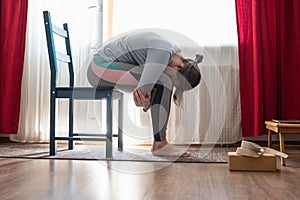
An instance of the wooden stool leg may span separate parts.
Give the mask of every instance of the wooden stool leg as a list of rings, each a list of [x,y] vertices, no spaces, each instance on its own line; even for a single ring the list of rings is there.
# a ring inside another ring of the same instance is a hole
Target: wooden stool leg
[[[284,141],[284,134],[280,132],[279,134],[280,148],[280,152],[285,152]],[[285,166],[286,162],[286,159],[282,157],[281,158],[281,165],[284,166]]]
[[[268,131],[268,147],[271,148],[272,144],[272,134],[270,128]]]

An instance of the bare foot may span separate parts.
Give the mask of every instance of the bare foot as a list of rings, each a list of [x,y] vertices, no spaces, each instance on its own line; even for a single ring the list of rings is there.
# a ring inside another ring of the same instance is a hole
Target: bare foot
[[[184,150],[178,148],[171,144],[170,144],[166,141],[162,141],[158,142],[153,142],[153,145],[151,149],[153,155],[160,156],[180,157],[189,157],[191,156],[190,152],[188,152]]]

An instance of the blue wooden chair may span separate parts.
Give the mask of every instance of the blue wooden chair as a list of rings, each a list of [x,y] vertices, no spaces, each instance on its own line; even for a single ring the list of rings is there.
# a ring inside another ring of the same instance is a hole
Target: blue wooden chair
[[[51,22],[51,17],[48,11],[43,12],[49,58],[51,75],[50,110],[50,155],[56,155],[57,151],[56,142],[58,140],[68,140],[68,148],[69,150],[73,149],[74,140],[91,141],[106,141],[106,158],[112,157],[112,137],[118,137],[118,150],[123,151],[123,136],[122,127],[123,105],[123,94],[111,87],[103,87],[99,88],[87,87],[74,87],[74,73],[68,27],[67,23],[63,24],[63,29],[56,26]],[[107,126],[106,134],[73,133],[73,108],[74,100],[106,100],[107,104],[107,110],[106,114]],[[65,98],[69,99],[69,137],[57,137],[55,134],[56,129],[55,124],[56,100],[56,99]],[[69,76],[70,80],[69,87],[59,87],[57,83],[58,73],[58,69],[57,60],[68,64]],[[118,100],[118,134],[112,134],[112,100]],[[55,46],[54,34],[55,34],[65,39],[66,54],[56,51]]]

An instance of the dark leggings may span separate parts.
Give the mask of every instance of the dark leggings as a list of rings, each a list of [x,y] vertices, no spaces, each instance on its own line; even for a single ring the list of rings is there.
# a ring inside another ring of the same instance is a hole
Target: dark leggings
[[[150,108],[151,114],[152,125],[154,138],[154,141],[165,141],[166,139],[166,133],[167,125],[169,117],[171,101],[172,91],[168,88],[164,86],[162,84],[156,83],[158,84],[155,84],[154,88],[151,92],[151,97],[151,101],[152,103]],[[128,92],[132,92],[135,88],[135,86],[128,87],[130,86],[115,85],[115,83],[108,82],[95,75],[89,66],[89,68],[87,74],[90,84],[94,86],[95,87],[108,86],[112,86],[117,88],[118,89]],[[121,66],[125,64],[127,68],[130,64],[126,64],[118,63]]]
[[[162,141],[166,140],[166,135],[167,125],[169,117],[171,101],[172,91],[166,87],[160,84],[156,84],[154,87],[156,91],[153,97],[153,94],[152,96],[153,100],[151,101],[153,102],[150,108],[153,129],[154,139],[156,141]],[[152,94],[153,92],[155,90],[152,90]]]

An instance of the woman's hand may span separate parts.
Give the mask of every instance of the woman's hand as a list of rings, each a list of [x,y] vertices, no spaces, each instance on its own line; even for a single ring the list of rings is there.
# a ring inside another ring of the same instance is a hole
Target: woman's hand
[[[151,103],[151,92],[147,92],[146,96],[144,96],[140,88],[136,88],[133,93],[133,96],[135,104],[138,107],[149,108]]]

